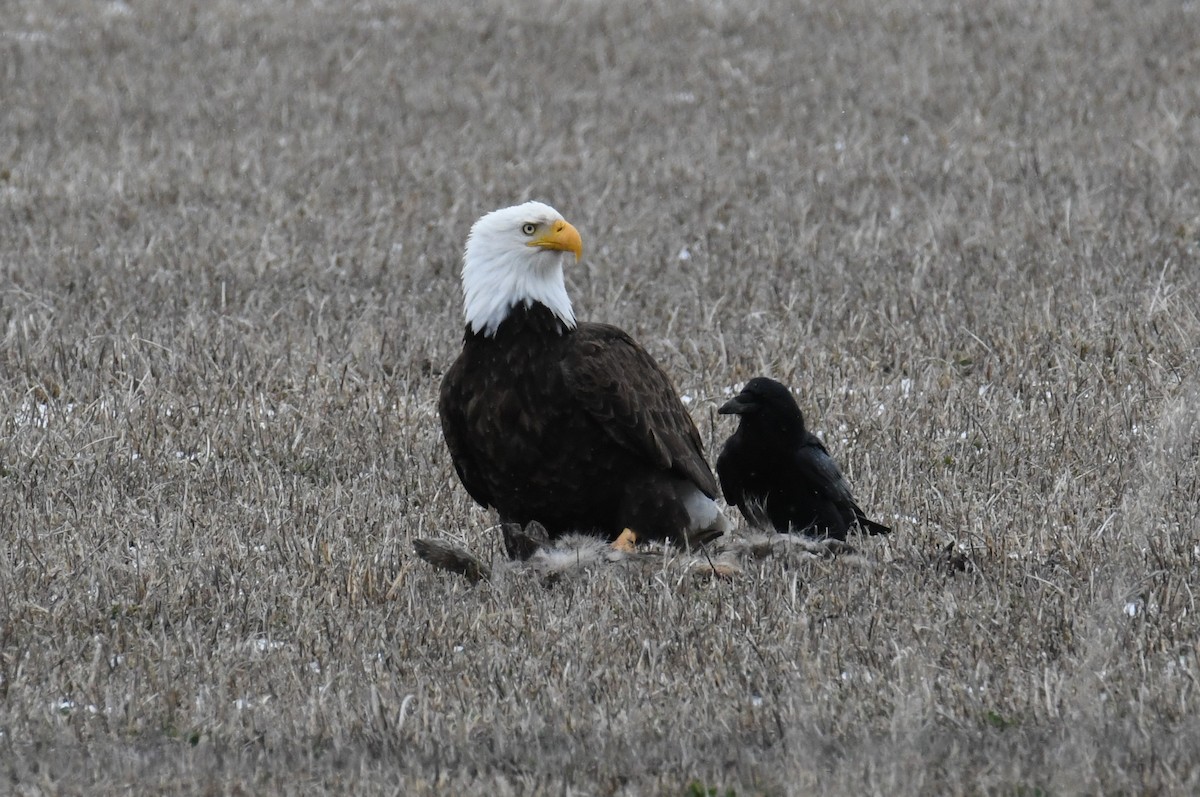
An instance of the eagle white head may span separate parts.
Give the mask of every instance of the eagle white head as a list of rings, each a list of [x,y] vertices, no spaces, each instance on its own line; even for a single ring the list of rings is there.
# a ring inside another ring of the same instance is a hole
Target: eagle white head
[[[541,303],[551,310],[568,328],[575,328],[576,322],[563,276],[563,260],[572,252],[577,260],[582,256],[582,243],[578,231],[553,208],[540,202],[531,201],[523,204],[494,211],[480,218],[472,227],[465,247],[462,274],[465,319],[472,332],[492,336],[513,308],[520,304]]]

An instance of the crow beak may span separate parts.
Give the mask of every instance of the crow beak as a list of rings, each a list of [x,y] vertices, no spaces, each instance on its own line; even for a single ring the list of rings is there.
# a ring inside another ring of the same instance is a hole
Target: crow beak
[[[741,394],[729,400],[718,409],[718,414],[729,415],[727,414],[743,415],[758,411],[758,404],[744,397],[745,394]]]

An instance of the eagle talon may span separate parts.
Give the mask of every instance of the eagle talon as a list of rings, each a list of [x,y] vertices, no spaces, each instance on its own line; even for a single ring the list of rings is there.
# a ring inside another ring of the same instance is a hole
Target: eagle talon
[[[611,544],[611,548],[615,551],[626,553],[636,553],[637,536],[636,532],[629,528],[625,528],[619,536]]]

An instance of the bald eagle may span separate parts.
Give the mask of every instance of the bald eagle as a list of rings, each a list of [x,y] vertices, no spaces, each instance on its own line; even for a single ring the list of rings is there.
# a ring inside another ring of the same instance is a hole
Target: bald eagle
[[[642,347],[619,328],[605,324],[577,322],[565,287],[563,265],[583,256],[580,233],[550,206],[536,201],[488,213],[474,224],[466,242],[462,271],[465,329],[462,353],[443,378],[438,406],[442,429],[458,476],[473,500],[497,511],[502,523],[541,523],[552,540],[568,532],[589,532],[627,541],[626,528],[641,538],[696,542],[721,534],[731,526],[716,504],[717,482],[705,459],[700,436],[667,375]]]

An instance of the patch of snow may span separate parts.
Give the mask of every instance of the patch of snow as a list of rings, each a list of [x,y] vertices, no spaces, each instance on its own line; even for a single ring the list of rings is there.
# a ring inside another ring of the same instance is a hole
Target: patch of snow
[[[22,402],[21,406],[14,416],[14,421],[18,427],[24,427],[47,428],[49,423],[50,405],[45,403],[26,398]],[[60,410],[65,415],[71,415],[76,408],[76,404],[72,402],[61,405]]]
[[[64,698],[56,703],[52,703],[52,709],[64,714],[69,713],[80,706],[75,701],[70,699]],[[101,712],[95,704],[88,704],[83,706],[83,709],[90,714],[98,714]]]
[[[10,31],[0,31],[0,39],[9,39],[21,42],[38,42],[49,41],[51,37],[46,31],[20,30],[12,30]]]

